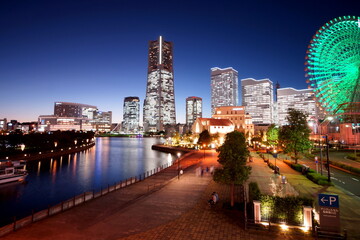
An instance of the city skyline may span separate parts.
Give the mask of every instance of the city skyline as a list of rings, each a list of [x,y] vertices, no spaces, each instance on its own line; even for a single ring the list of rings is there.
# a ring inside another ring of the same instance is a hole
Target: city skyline
[[[127,96],[139,96],[141,103],[144,99],[146,90],[147,54],[148,41],[156,38],[160,35],[174,43],[174,71],[175,95],[177,122],[185,123],[185,99],[190,96],[200,96],[203,100],[203,117],[211,117],[210,69],[214,67],[232,67],[238,71],[240,80],[246,78],[262,79],[268,78],[275,83],[279,82],[282,87],[307,88],[304,75],[304,64],[307,47],[312,37],[319,28],[331,19],[345,15],[357,15],[358,1],[305,1],[290,3],[286,1],[239,3],[231,1],[219,2],[214,1],[181,3],[155,4],[149,2],[111,1],[62,1],[61,3],[16,1],[0,3],[0,30],[2,34],[0,41],[0,83],[2,87],[2,101],[0,101],[0,118],[15,119],[21,122],[37,120],[38,116],[52,112],[54,102],[61,101],[95,105],[102,109],[113,112],[113,122],[121,123],[123,98]]]

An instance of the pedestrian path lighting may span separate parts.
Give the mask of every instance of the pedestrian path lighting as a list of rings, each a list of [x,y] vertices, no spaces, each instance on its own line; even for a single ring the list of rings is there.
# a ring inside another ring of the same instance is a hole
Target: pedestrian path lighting
[[[205,146],[207,145],[203,144],[204,156],[204,161],[205,159]]]
[[[273,157],[275,158],[275,167],[274,172],[275,174],[278,173],[277,168],[276,162],[277,158],[277,150],[275,149],[273,153]]]
[[[178,160],[177,158],[178,166],[178,179],[180,179],[180,158],[181,154],[179,151],[177,154]]]
[[[24,151],[25,147],[25,144],[21,144],[20,147],[21,147],[21,151]]]

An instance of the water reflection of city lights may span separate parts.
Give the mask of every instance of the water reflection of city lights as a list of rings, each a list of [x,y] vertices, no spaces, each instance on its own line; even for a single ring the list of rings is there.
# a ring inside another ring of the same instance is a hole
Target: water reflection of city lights
[[[37,176],[41,175],[40,174],[41,162],[41,161],[38,162]]]
[[[50,174],[52,172],[53,158],[51,158],[49,170]]]

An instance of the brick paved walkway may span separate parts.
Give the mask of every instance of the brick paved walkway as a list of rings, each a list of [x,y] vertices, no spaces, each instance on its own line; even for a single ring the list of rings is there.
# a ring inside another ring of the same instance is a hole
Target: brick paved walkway
[[[223,207],[223,202],[229,202],[229,187],[212,182],[211,173],[205,173],[203,177],[196,175],[196,169],[200,166],[204,168],[217,164],[217,154],[213,151],[207,151],[205,159],[203,152],[199,151],[184,160],[181,164],[185,169],[186,165],[198,164],[184,170],[185,174],[181,176],[179,181],[176,177],[169,181],[166,177],[172,171],[176,170],[176,165],[155,176],[121,190],[114,192],[75,208],[36,223],[3,237],[4,240],[23,239],[50,239],[54,240],[79,239],[107,239],[111,240],[120,239],[275,239],[307,239],[303,236],[294,236],[284,233],[276,235],[267,231],[244,230],[242,226],[242,219],[240,210],[229,210]],[[213,208],[209,208],[207,201],[213,191],[219,192],[220,202]],[[149,184],[163,183],[166,179],[167,184],[145,195]]]

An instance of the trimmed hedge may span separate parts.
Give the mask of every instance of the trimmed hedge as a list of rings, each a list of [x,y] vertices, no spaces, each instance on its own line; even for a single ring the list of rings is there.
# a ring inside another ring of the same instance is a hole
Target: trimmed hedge
[[[284,197],[275,196],[261,195],[260,199],[261,205],[261,214],[264,218],[264,220],[268,220],[271,222],[285,222],[292,225],[301,225],[303,221],[303,206],[313,206],[313,200],[308,198],[290,196]]]
[[[344,169],[357,174],[360,174],[360,169],[358,168],[353,167],[345,164],[333,161],[329,161],[331,162],[329,163],[333,165]]]
[[[300,164],[295,164],[290,161],[286,160],[284,160],[284,164],[285,163],[295,170],[302,173],[303,174],[310,180],[315,183],[319,185],[326,186],[326,185],[331,186],[333,186],[333,183],[329,182],[327,177],[323,176],[315,171],[316,170],[310,169],[304,173],[303,170],[303,166]]]
[[[252,200],[260,200],[261,194],[260,190],[258,186],[257,182],[250,182],[249,185],[249,201],[252,202],[254,201]]]

